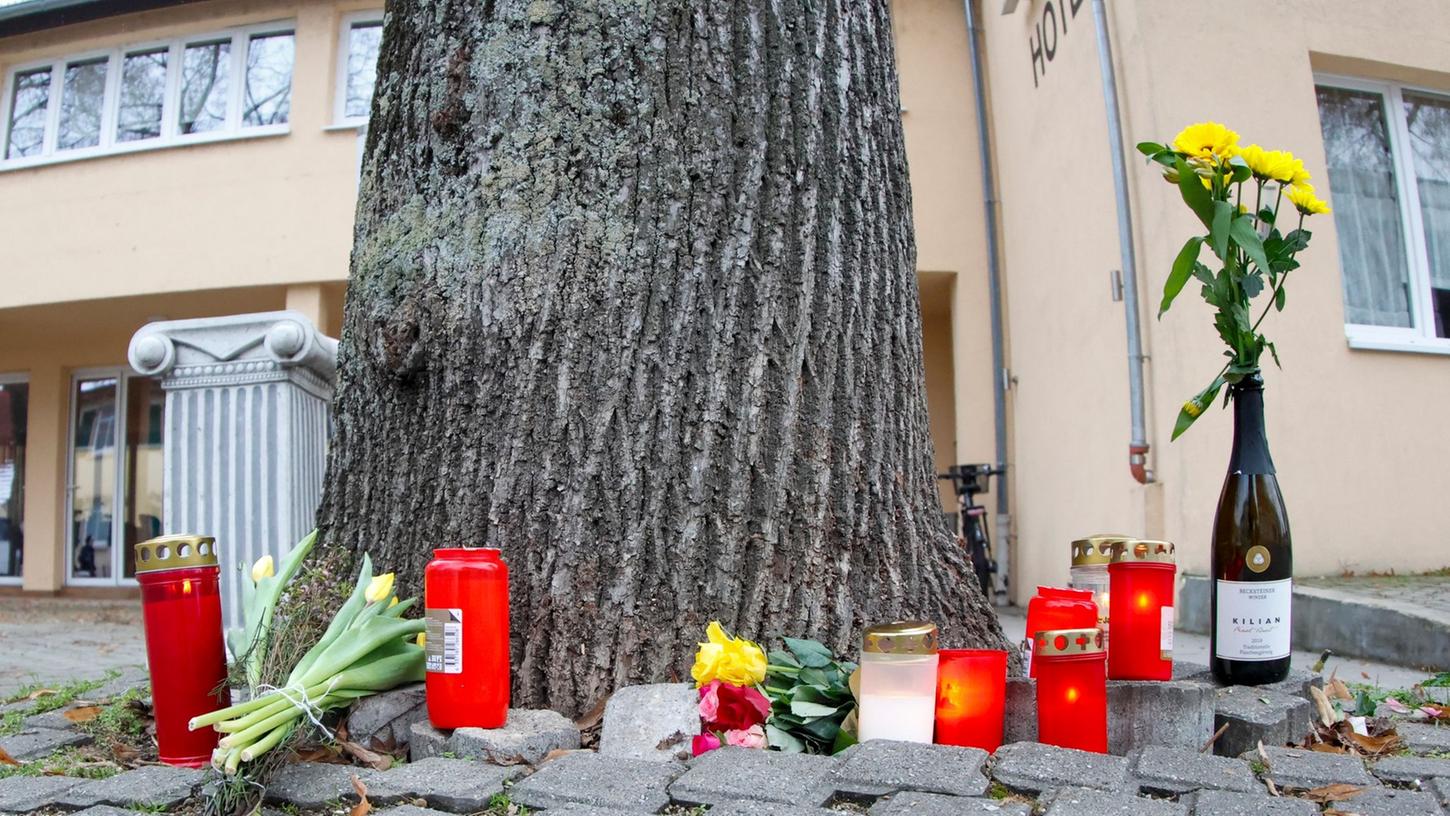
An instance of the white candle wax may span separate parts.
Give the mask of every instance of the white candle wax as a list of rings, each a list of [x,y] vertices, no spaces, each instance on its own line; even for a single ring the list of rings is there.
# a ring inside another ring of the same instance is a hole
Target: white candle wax
[[[880,739],[928,743],[932,743],[935,718],[935,696],[882,694],[862,693],[859,709],[859,737],[861,741]]]

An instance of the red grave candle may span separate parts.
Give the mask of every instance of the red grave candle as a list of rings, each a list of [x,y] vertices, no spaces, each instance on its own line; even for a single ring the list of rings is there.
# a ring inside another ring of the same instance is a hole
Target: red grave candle
[[[1106,652],[1101,630],[1094,628],[1040,631],[1035,638],[1035,661],[1039,666],[1037,681],[1038,739],[1042,743],[1101,753],[1107,752]]]
[[[1003,734],[1007,652],[1000,650],[977,650],[947,649],[939,651],[935,732],[935,742],[939,744],[980,748],[992,752],[1001,746]]]
[[[1173,544],[1165,541],[1130,540],[1115,545],[1109,569],[1110,585],[1109,618],[1112,622],[1112,640],[1108,655],[1108,676],[1113,679],[1171,680],[1174,618],[1174,587],[1176,572]]]
[[[221,617],[218,564],[214,538],[191,535],[171,535],[136,544],[136,578],[141,588],[143,616],[159,758],[164,764],[199,768],[209,763],[220,735],[211,727],[190,731],[189,719],[230,705]]]
[[[1036,595],[1029,602],[1026,624],[1026,639],[1028,646],[1029,677],[1037,677],[1036,671],[1034,637],[1037,632],[1047,630],[1092,628],[1098,625],[1098,609],[1091,590],[1085,590],[1039,586]]]
[[[508,570],[497,548],[450,548],[434,550],[434,560],[425,568],[426,668],[426,698],[430,723],[438,728],[450,729],[462,727],[499,728],[505,724],[510,697],[509,615]]]

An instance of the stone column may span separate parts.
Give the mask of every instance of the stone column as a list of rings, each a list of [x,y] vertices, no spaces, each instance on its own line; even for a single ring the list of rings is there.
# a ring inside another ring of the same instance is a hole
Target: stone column
[[[279,559],[312,528],[320,501],[338,342],[319,333],[306,317],[294,310],[150,323],[138,331],[131,340],[127,358],[138,373],[160,378],[165,395],[163,532],[215,535],[221,561],[223,614],[229,625],[240,625],[241,573],[265,553]]]

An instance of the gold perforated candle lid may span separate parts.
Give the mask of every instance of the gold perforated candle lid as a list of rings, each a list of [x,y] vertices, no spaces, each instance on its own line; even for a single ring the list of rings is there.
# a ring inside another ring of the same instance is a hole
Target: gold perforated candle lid
[[[1113,545],[1131,540],[1129,536],[1118,534],[1095,534],[1072,542],[1072,566],[1105,565],[1111,561]]]
[[[929,655],[938,653],[938,631],[936,625],[928,621],[901,621],[888,624],[872,625],[865,630],[863,651],[872,653],[910,655]]]
[[[178,534],[159,537],[135,544],[136,556],[135,569],[137,573],[162,571],[196,567],[216,566],[218,562],[214,537],[185,534]]]
[[[1043,630],[1036,633],[1034,640],[1033,658],[1104,653],[1106,648],[1102,632],[1099,628]]]
[[[1111,563],[1175,563],[1175,546],[1172,542],[1144,539],[1131,539],[1114,545]]]

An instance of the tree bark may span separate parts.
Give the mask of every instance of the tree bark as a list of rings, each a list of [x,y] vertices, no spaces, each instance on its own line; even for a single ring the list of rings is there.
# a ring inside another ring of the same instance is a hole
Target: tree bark
[[[1004,637],[939,509],[932,470],[907,172],[887,0],[740,0],[732,5],[664,0],[394,0],[389,4],[360,190],[331,452],[320,518],[328,545],[371,555],[415,591],[433,547],[499,546],[511,569],[514,703],[579,713],[624,683],[684,677],[709,619],[749,638],[816,637],[843,654],[855,654],[862,625],[918,616],[939,622],[945,642],[1003,648]]]

